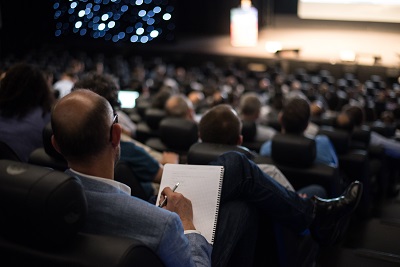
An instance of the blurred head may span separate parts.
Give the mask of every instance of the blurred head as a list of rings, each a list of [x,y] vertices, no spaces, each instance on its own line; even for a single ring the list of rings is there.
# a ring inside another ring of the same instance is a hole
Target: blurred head
[[[85,75],[77,82],[76,82],[72,91],[83,88],[88,89],[92,91],[105,98],[111,105],[115,109],[120,109],[120,103],[118,99],[118,93],[120,89],[119,83],[117,78],[110,74],[101,74],[94,72],[90,72]]]
[[[343,108],[343,112],[348,115],[351,119],[355,126],[360,126],[363,124],[365,116],[364,112],[362,108],[358,106],[346,106]]]
[[[241,131],[242,125],[240,120],[235,110],[229,105],[224,104],[220,104],[212,108],[205,113],[202,117],[199,124],[199,133],[200,139],[204,142],[223,144],[234,145],[240,145],[242,141]]]
[[[255,120],[259,117],[261,108],[261,102],[257,93],[244,93],[240,99],[239,108],[239,112],[243,120]]]
[[[173,95],[166,101],[165,108],[167,115],[171,117],[182,118],[193,120],[194,118],[194,113],[193,106],[192,102],[184,95],[180,94],[178,95]]]
[[[310,115],[310,108],[309,104],[305,99],[299,98],[293,98],[286,103],[281,112],[280,117],[280,122],[285,133],[302,134],[306,129],[309,123]]]
[[[338,129],[344,130],[350,132],[352,132],[355,126],[353,118],[348,114],[346,112],[342,112],[338,114],[334,123],[334,127]]]
[[[99,95],[89,90],[80,89],[72,92],[57,102],[54,107],[52,112],[51,121],[56,149],[66,158],[68,162],[91,162],[112,145],[116,150],[115,159],[117,160],[119,156],[119,138],[117,144],[112,138],[112,134],[115,129],[115,125],[113,109],[107,100]]]
[[[54,96],[45,77],[43,72],[38,68],[32,65],[24,63],[20,63],[15,65],[14,65],[5,73],[5,77],[0,82],[0,115],[7,117],[11,117],[15,116],[19,117],[23,117],[35,108],[40,107],[43,111],[43,115],[50,111],[54,101]]]
[[[324,109],[323,105],[321,101],[314,101],[310,104],[311,116],[319,117],[324,113]]]

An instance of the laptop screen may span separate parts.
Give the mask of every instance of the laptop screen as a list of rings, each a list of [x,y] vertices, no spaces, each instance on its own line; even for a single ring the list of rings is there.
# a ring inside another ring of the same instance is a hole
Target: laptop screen
[[[139,96],[139,92],[135,91],[120,90],[118,94],[118,98],[121,104],[121,108],[127,109],[131,109],[135,107],[136,103],[136,100]]]

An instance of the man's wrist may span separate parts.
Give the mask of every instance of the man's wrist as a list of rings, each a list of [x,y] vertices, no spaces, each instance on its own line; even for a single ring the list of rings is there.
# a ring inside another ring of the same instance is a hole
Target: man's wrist
[[[192,230],[196,230],[196,229],[192,221],[186,220],[182,220],[183,227],[185,231]]]

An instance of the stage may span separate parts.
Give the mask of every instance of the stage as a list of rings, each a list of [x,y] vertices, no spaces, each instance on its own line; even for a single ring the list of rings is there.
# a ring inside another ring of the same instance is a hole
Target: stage
[[[389,76],[398,76],[400,67],[400,24],[333,21],[309,20],[303,20],[291,15],[280,15],[270,19],[269,25],[259,29],[258,44],[253,47],[233,47],[230,42],[230,36],[194,37],[182,37],[173,45],[162,46],[162,50],[181,53],[198,53],[206,55],[230,56],[258,60],[279,60],[295,66],[303,64],[305,68],[318,64],[343,67],[350,70],[356,68],[360,69],[371,68],[375,71],[385,73]],[[265,46],[267,42],[279,42],[282,46],[283,51],[278,54],[267,52]],[[355,56],[354,60],[341,60],[341,54],[350,52]]]

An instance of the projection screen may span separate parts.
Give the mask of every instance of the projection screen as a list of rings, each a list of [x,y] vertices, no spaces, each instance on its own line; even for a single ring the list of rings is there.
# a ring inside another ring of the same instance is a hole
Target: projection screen
[[[383,22],[390,23],[400,23],[400,0],[298,0],[298,16],[303,19],[335,20],[352,21]]]

